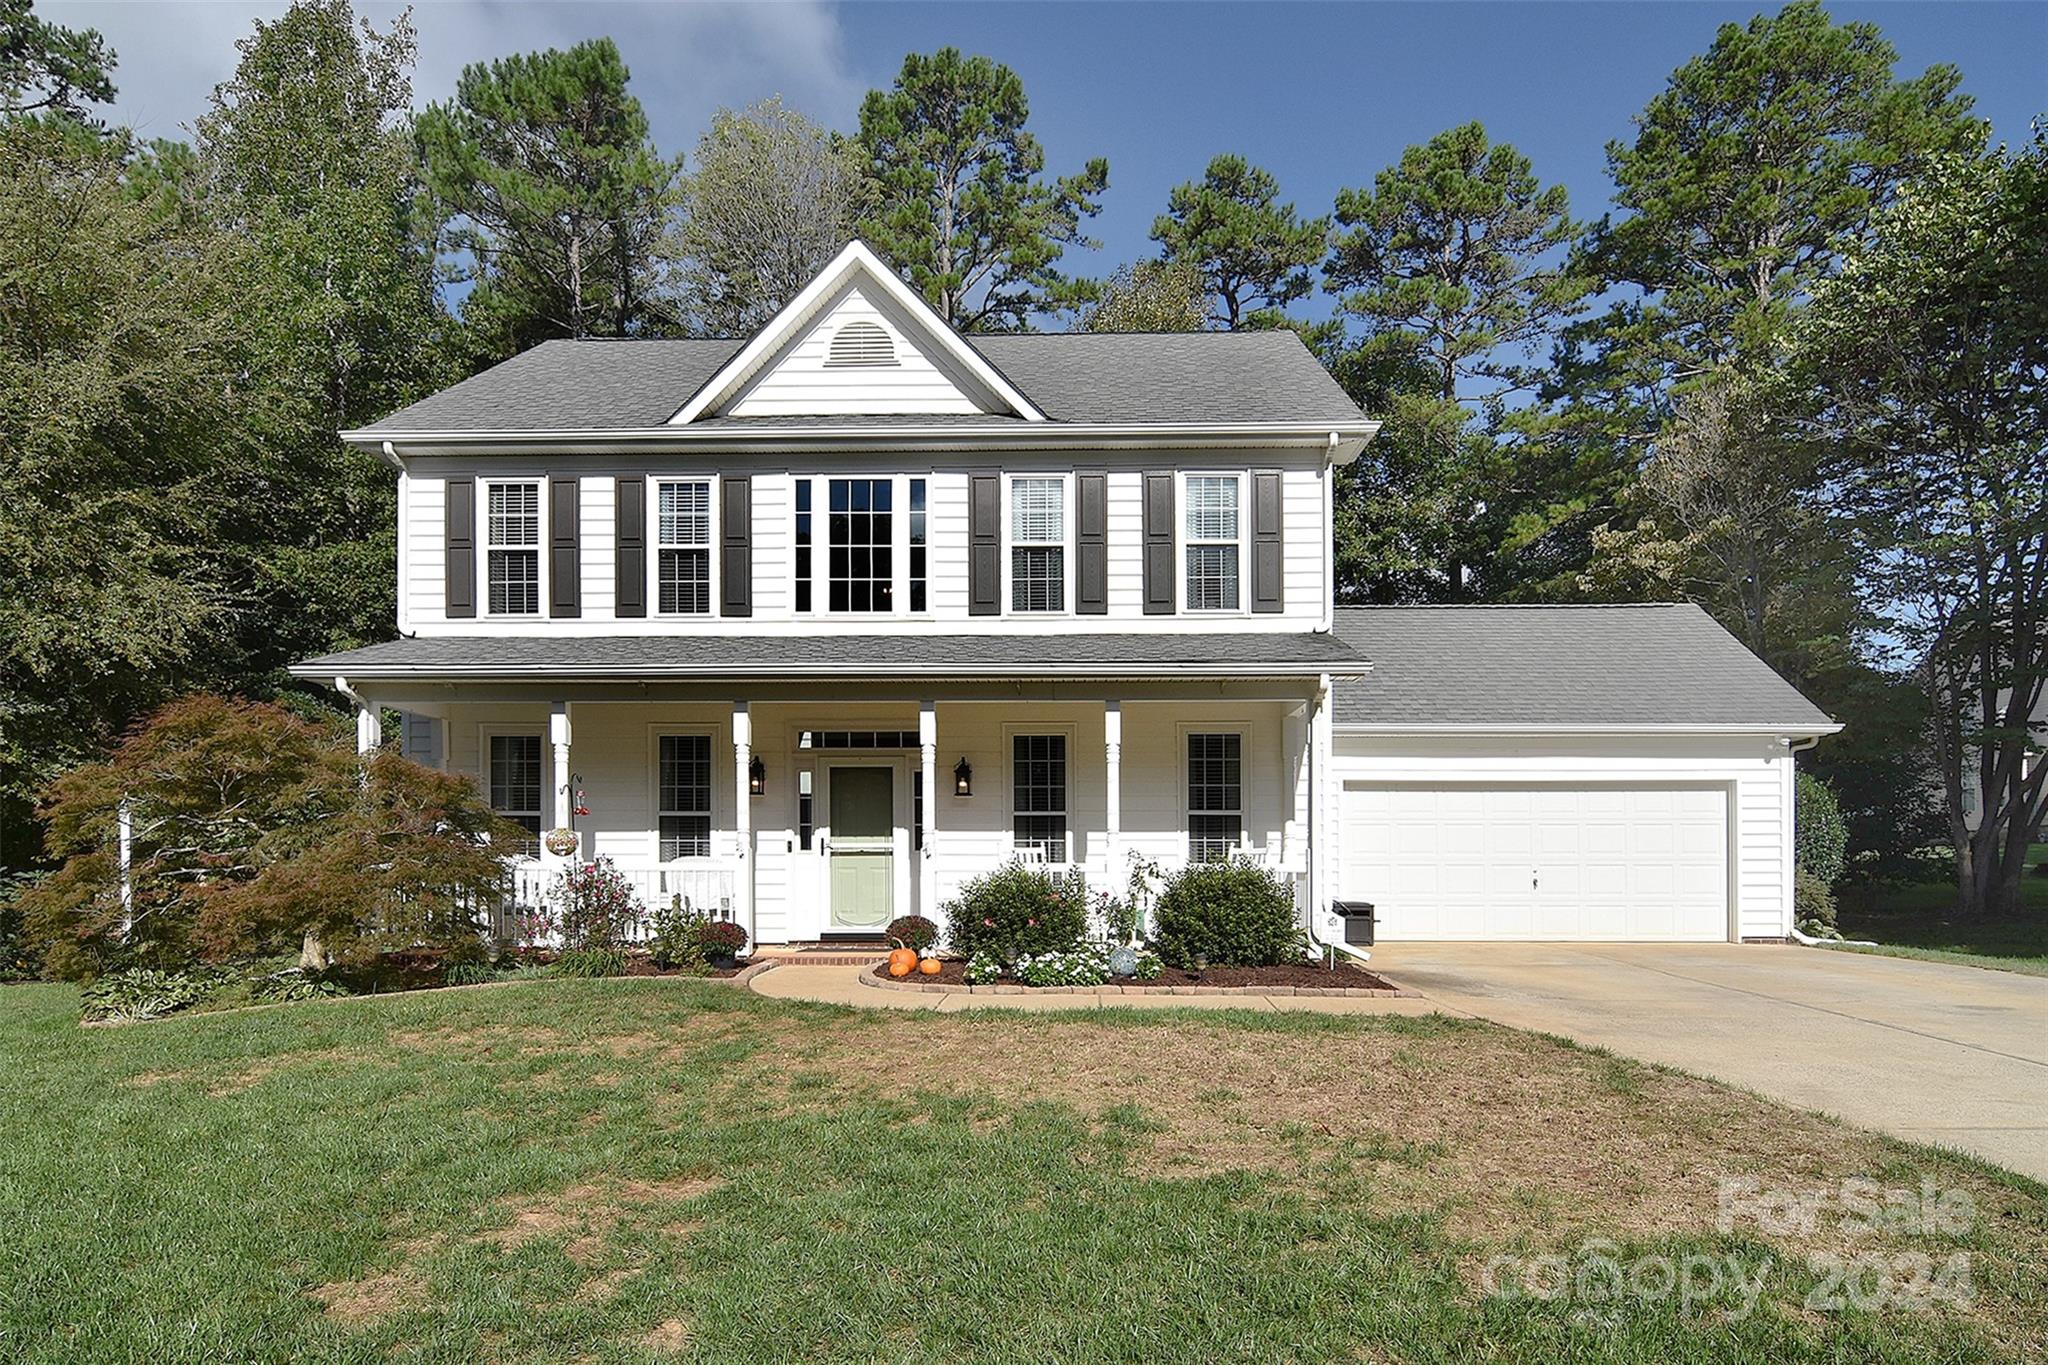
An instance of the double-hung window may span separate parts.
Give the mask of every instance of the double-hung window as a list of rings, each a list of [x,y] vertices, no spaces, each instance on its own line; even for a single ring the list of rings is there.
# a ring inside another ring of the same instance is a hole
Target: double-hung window
[[[705,614],[711,611],[711,484],[706,480],[662,481],[657,486],[658,608],[662,614]]]
[[[670,734],[659,736],[658,779],[659,860],[664,861],[711,855],[711,739],[704,734]]]
[[[493,615],[537,615],[540,610],[541,489],[536,482],[493,482],[486,485],[486,568],[488,612]]]
[[[1185,563],[1185,602],[1189,611],[1237,611],[1241,604],[1240,479],[1235,475],[1189,475],[1185,482],[1185,517],[1183,536]]]
[[[520,843],[517,851],[520,856],[536,856],[541,829],[543,796],[542,737],[537,734],[493,734],[488,739],[488,791],[491,808],[503,818],[525,830],[530,837]]]
[[[1067,738],[1066,734],[1017,734],[1012,739],[1013,846],[1017,851],[1036,851],[1053,863],[1067,862]]]
[[[1060,477],[1015,477],[1010,482],[1011,514],[1011,610],[1015,613],[1064,611],[1065,607],[1065,481]]]
[[[1242,843],[1242,736],[1237,733],[1190,733],[1187,737],[1187,822],[1190,860],[1211,861],[1225,858]]]

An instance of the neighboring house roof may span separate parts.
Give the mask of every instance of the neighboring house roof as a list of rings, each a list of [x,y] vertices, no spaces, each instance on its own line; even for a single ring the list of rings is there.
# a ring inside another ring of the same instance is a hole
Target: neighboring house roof
[[[1700,608],[1689,604],[1573,606],[1433,606],[1338,608],[1336,633],[1372,664],[1370,676],[1338,685],[1334,720],[1339,727],[1544,729],[1721,728],[1823,733],[1839,727]]]
[[[1361,412],[1291,330],[1246,333],[1062,333],[972,336],[965,339],[1055,424],[1360,424]],[[738,340],[551,340],[350,434],[361,439],[403,434],[574,431],[646,431],[661,428],[745,344]],[[1023,419],[1003,415],[892,417],[704,418],[689,425],[740,429],[814,425],[1022,425]]]
[[[294,664],[291,673],[311,678],[578,676],[583,678],[694,677],[753,677],[825,674],[841,678],[905,674],[923,677],[1170,676],[1229,677],[1358,673],[1366,663],[1346,645],[1327,633],[1263,633],[984,635],[934,633],[925,635],[770,636],[766,635],[498,636],[424,637],[389,641]]]

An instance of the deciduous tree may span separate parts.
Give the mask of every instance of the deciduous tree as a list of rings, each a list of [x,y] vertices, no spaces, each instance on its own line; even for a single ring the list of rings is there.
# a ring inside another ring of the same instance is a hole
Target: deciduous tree
[[[713,336],[749,336],[794,297],[853,236],[878,197],[863,150],[856,142],[818,124],[774,98],[738,111],[720,109],[698,145],[695,170],[688,178],[680,250],[686,303],[695,329]]]
[[[1204,330],[1208,315],[1207,297],[1203,275],[1193,262],[1182,260],[1154,260],[1121,267],[1099,286],[1097,298],[1081,312],[1081,330],[1096,332],[1187,332]]]

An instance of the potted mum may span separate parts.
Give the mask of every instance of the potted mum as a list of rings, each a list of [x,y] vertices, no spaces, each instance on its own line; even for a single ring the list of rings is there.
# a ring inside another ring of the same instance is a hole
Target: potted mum
[[[731,920],[710,920],[703,923],[699,931],[699,939],[706,959],[714,969],[730,969],[736,965],[737,955],[748,944],[748,936],[743,927]]]

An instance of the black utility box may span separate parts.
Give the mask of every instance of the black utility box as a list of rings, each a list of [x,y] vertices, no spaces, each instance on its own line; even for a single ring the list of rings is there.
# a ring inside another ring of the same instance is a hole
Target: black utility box
[[[1360,945],[1371,946],[1374,942],[1375,920],[1374,904],[1368,902],[1348,901],[1334,901],[1331,909],[1344,920],[1344,942],[1348,945]]]

